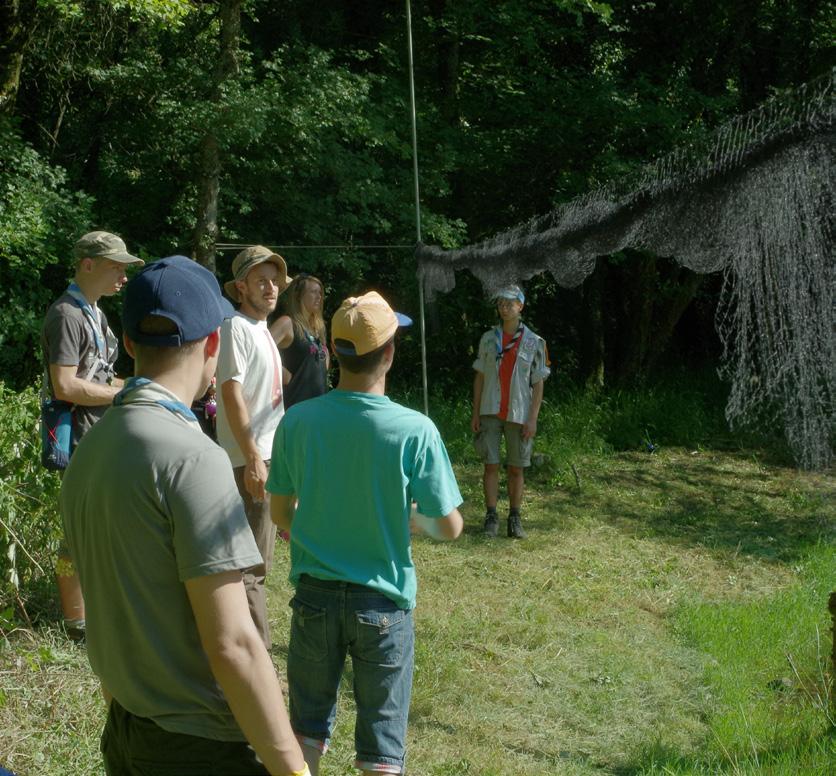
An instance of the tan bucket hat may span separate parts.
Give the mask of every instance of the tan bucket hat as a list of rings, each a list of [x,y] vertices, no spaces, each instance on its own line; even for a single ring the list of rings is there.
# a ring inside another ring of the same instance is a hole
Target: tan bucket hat
[[[236,302],[241,302],[239,293],[235,285],[235,281],[244,280],[251,269],[260,264],[267,262],[275,264],[279,271],[278,283],[280,295],[290,285],[292,278],[288,276],[285,260],[278,254],[274,253],[264,246],[257,245],[246,248],[237,254],[232,263],[233,280],[224,283],[224,290],[231,299]]]

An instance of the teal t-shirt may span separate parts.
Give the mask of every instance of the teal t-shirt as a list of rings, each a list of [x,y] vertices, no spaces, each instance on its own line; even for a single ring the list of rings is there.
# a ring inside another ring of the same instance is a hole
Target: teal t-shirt
[[[444,445],[435,424],[422,414],[393,402],[384,396],[338,390],[293,406],[285,415],[275,435],[267,489],[274,494],[297,495],[298,505],[292,526],[290,580],[295,585],[303,573],[321,579],[352,582],[378,590],[404,608],[414,608],[417,586],[410,544],[409,521],[412,500],[416,500],[421,514],[437,518],[447,515],[463,501]]]

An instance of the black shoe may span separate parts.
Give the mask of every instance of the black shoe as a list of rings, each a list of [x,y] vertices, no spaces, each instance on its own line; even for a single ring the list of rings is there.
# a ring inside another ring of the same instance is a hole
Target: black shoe
[[[486,514],[484,525],[484,536],[491,538],[496,538],[498,531],[498,517],[496,513],[488,511]]]
[[[522,528],[521,521],[521,517],[517,514],[508,515],[507,536],[510,538],[522,539],[526,537],[526,535]]]
[[[64,628],[67,635],[70,640],[78,644],[84,644],[86,640],[86,624],[84,620],[64,620]]]

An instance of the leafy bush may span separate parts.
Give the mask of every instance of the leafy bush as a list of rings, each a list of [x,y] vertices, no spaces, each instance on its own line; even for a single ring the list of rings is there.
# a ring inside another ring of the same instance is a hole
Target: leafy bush
[[[30,387],[17,394],[0,381],[0,404],[3,408],[3,421],[0,425],[0,628],[14,622],[15,602],[21,608],[18,612],[26,618],[26,602],[35,592],[39,584],[51,580],[55,554],[61,535],[57,506],[60,481],[57,475],[42,468],[40,464],[39,417],[39,399],[36,391]]]
[[[544,401],[539,418],[535,453],[546,457],[557,465],[566,465],[579,456],[604,455],[616,451],[641,451],[652,453],[661,446],[671,447],[731,449],[749,447],[768,450],[782,460],[787,460],[785,445],[776,432],[759,431],[737,432],[730,431],[724,416],[727,388],[713,373],[678,372],[663,376],[650,385],[596,391],[578,387],[562,374],[555,375],[547,381]],[[470,383],[451,388],[431,385],[429,404],[431,417],[439,428],[452,460],[463,463],[477,461],[471,440],[470,424],[471,410]],[[413,385],[405,388],[395,383],[393,398],[417,409],[424,408],[420,388]]]
[[[89,227],[91,200],[87,196],[70,190],[66,184],[66,174],[63,169],[51,165],[20,138],[15,127],[0,119],[0,215],[0,352],[0,378],[18,387],[30,384],[40,369],[39,360],[32,355],[39,351],[38,338],[41,321],[48,305],[66,283],[70,268],[68,261],[73,243]]]

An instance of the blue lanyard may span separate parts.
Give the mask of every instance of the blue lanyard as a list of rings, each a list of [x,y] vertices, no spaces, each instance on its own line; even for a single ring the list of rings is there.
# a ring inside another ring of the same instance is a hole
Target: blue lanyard
[[[132,393],[136,390],[152,383],[150,379],[142,377],[133,377],[126,380],[124,387],[113,399],[113,405],[118,406],[127,403],[131,403],[128,395]],[[197,422],[197,418],[190,408],[181,402],[165,399],[156,399],[152,401],[173,413],[181,416],[188,421],[192,421]]]
[[[87,300],[79,286],[74,281],[67,287],[67,292],[81,309],[88,321],[93,335],[97,352],[102,361],[107,362],[106,344],[101,327],[101,320],[96,314],[92,306]]]

